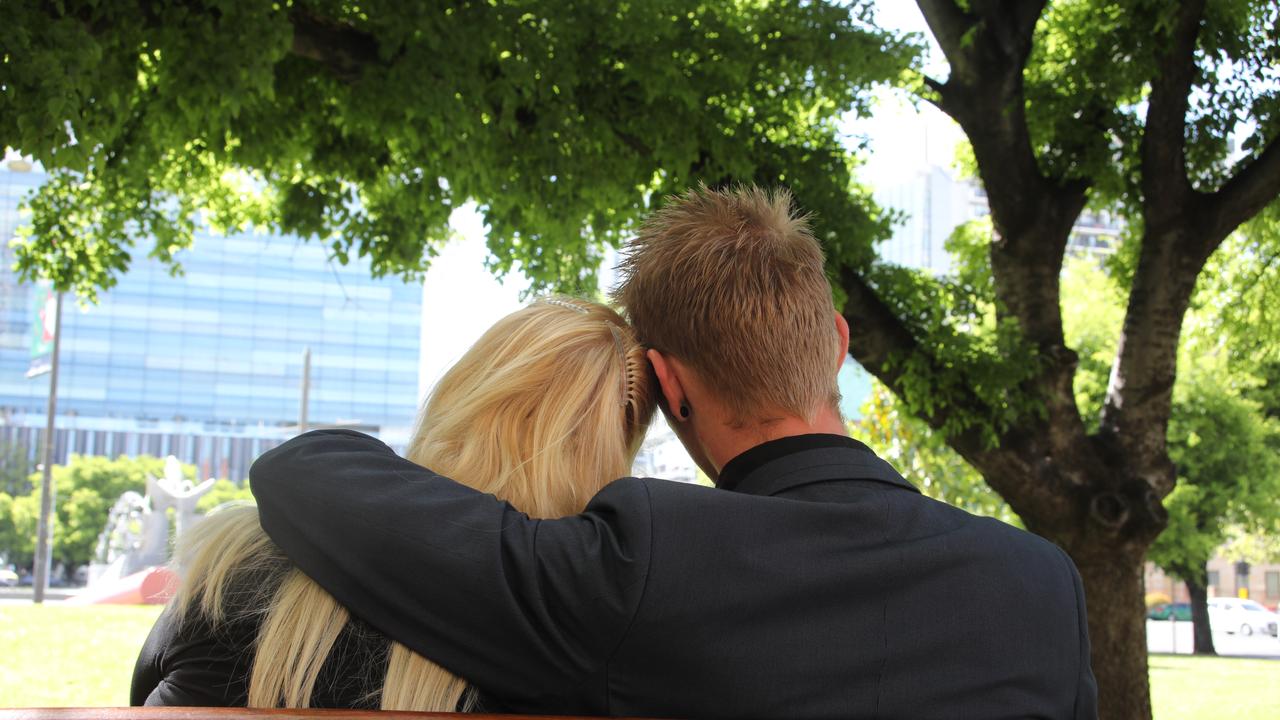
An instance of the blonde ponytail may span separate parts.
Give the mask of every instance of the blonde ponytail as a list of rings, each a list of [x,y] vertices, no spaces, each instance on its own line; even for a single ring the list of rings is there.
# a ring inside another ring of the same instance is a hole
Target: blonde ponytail
[[[290,570],[281,584],[259,633],[255,656],[250,677],[248,706],[255,708],[308,708],[319,674],[337,639],[349,620],[349,612],[329,594],[299,570],[295,568]]]
[[[654,383],[637,337],[617,313],[602,305],[568,298],[550,298],[516,312],[497,322],[438,383],[421,414],[406,456],[410,460],[502,498],[533,517],[548,518],[577,513],[607,482],[628,472],[655,409]],[[183,539],[179,564],[185,578],[174,603],[182,613],[195,607],[212,625],[249,614],[263,614],[249,684],[249,707],[309,708],[321,669],[351,616],[334,598],[290,564],[261,528],[255,507],[237,507],[210,516]],[[475,699],[465,680],[397,643],[391,643],[379,705],[384,710],[453,712],[472,708]],[[232,587],[248,594],[229,599]]]
[[[474,696],[465,680],[454,675],[438,665],[415,653],[399,643],[393,641],[379,709],[408,711],[425,710],[469,712],[474,704]]]

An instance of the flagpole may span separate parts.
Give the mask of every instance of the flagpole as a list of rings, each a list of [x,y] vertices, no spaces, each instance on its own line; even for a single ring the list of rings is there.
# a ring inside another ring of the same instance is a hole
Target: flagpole
[[[52,561],[51,553],[53,530],[52,526],[55,489],[52,480],[52,470],[56,428],[55,423],[60,346],[62,333],[62,318],[63,293],[58,291],[56,301],[53,344],[51,356],[49,393],[47,403],[46,429],[42,451],[42,479],[40,512],[37,533],[37,544],[35,557],[33,602],[39,605],[43,602],[49,579]]]

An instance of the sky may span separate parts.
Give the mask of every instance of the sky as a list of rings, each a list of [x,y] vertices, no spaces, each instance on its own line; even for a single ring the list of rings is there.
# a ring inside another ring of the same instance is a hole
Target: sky
[[[863,135],[870,139],[870,152],[858,174],[861,179],[899,184],[909,175],[931,164],[952,165],[957,147],[964,134],[951,119],[930,104],[909,98],[905,91],[884,88],[874,94],[875,109],[871,117],[848,117],[841,128],[849,134]],[[928,42],[924,70],[929,76],[941,79],[947,76],[947,65],[916,4],[907,0],[883,0],[877,3],[877,24],[887,29],[917,33]]]
[[[485,229],[482,218],[473,202],[454,210],[450,222],[457,239],[447,245],[432,262],[423,283],[423,315],[421,328],[419,389],[424,398],[444,372],[496,321],[521,307],[520,295],[528,286],[528,281],[518,274],[512,274],[503,279],[497,278],[483,266],[488,253],[485,243]]]

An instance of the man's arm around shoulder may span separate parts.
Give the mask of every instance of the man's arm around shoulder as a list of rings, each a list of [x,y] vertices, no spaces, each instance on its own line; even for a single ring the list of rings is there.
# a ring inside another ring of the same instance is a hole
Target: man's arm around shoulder
[[[533,521],[507,504],[411,463],[374,438],[351,431],[335,430],[306,433],[264,454],[251,469],[251,482],[264,529],[298,566],[355,613],[386,634],[462,676],[516,711],[608,712],[604,667],[636,610],[648,571],[651,527],[647,491],[642,481],[618,481],[600,493],[583,514],[558,520]]]

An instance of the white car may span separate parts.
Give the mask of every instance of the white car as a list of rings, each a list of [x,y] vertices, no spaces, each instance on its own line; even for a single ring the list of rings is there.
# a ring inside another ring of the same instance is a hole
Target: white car
[[[1258,633],[1276,636],[1279,616],[1253,600],[1226,597],[1208,599],[1208,609],[1210,624],[1214,630],[1240,634],[1246,636]]]

